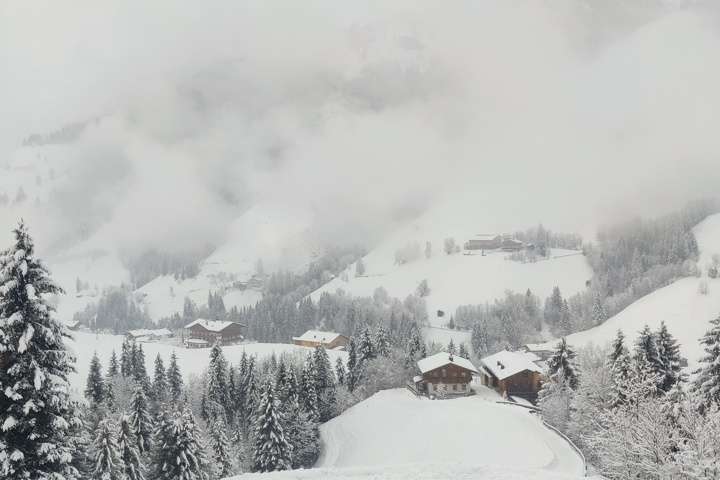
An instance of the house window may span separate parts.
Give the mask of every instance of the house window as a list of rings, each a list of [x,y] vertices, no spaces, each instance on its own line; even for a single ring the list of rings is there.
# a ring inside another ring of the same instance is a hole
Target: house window
[[[442,378],[446,378],[447,377],[447,373],[443,368],[442,374]]]
[[[457,378],[457,373],[453,372],[452,374],[452,378]]]
[[[523,378],[527,378],[528,377],[528,373],[527,372],[523,372]]]
[[[438,373],[437,372],[433,372],[433,378],[437,378],[438,377]]]
[[[464,379],[466,378],[466,373],[461,373],[461,378]]]
[[[457,384],[453,384],[453,390],[456,391],[457,389]]]
[[[462,390],[466,390],[467,385],[466,384],[462,384]]]

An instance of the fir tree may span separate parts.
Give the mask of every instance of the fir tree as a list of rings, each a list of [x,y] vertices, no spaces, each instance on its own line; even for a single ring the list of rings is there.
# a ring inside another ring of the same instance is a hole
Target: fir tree
[[[114,349],[113,348],[109,363],[108,370],[107,374],[108,378],[113,378],[118,376],[119,370],[119,366],[117,357]]]
[[[720,316],[709,322],[714,326],[699,340],[706,353],[699,361],[705,364],[698,370],[698,374],[693,383],[693,390],[698,394],[698,405],[701,413],[704,413],[714,406],[720,406]]]
[[[188,408],[181,412],[175,411],[169,420],[165,418],[161,419],[161,430],[157,433],[162,442],[155,454],[155,480],[206,480],[208,477],[205,472],[207,465],[204,448],[199,430],[194,417]]]
[[[390,353],[389,335],[387,329],[382,325],[380,325],[377,330],[375,338],[375,342],[376,352],[377,356],[384,357],[388,357]]]
[[[593,304],[591,315],[592,315],[592,325],[597,326],[603,324],[607,319],[607,315],[605,311],[603,298],[598,291]]]
[[[151,448],[153,427],[152,419],[149,412],[148,402],[143,389],[141,385],[136,384],[133,393],[130,406],[130,418],[133,432],[136,437],[138,451],[143,454]]]
[[[109,419],[104,419],[98,424],[97,433],[92,446],[94,464],[93,477],[104,480],[123,480],[123,467],[114,427]]]
[[[179,401],[182,395],[183,389],[183,380],[179,368],[175,352],[174,350],[170,357],[170,361],[167,372],[167,379],[170,401],[171,403],[176,405]]]
[[[447,353],[454,355],[456,352],[456,348],[454,342],[454,341],[451,337],[450,341],[447,346]]]
[[[338,357],[336,361],[335,371],[339,386],[340,385],[344,385],[345,381],[346,371],[343,363],[342,358]]]
[[[557,327],[559,332],[563,336],[570,334],[572,331],[572,321],[571,314],[567,300],[563,298],[560,314],[560,320]]]
[[[0,441],[0,476],[6,478],[55,478],[76,479],[78,472],[71,464],[81,422],[78,401],[71,394],[68,376],[73,370],[74,356],[66,350],[63,337],[70,337],[64,326],[50,317],[55,308],[42,296],[63,293],[62,289],[49,278],[47,266],[34,256],[34,244],[22,222],[14,232],[16,244],[0,254],[0,393],[0,423],[2,430]]]
[[[346,386],[351,393],[357,385],[359,378],[359,368],[357,356],[357,352],[353,338],[350,338],[347,346],[348,355],[347,368],[347,375],[345,379]]]
[[[303,468],[310,468],[314,465],[318,458],[320,453],[320,445],[319,441],[320,435],[317,421],[309,414],[299,407],[297,403],[290,402],[290,403],[280,405],[283,411],[284,419],[282,424],[286,439],[289,444],[293,446],[291,467],[294,469]]]
[[[368,326],[366,326],[361,336],[358,354],[359,358],[359,362],[362,363],[368,360],[375,358],[376,354],[375,346]]]
[[[135,357],[133,372],[133,379],[142,386],[146,395],[151,395],[152,390],[149,377],[147,373],[144,351],[141,343],[136,349],[134,359]],[[133,346],[136,344],[133,341]]]
[[[667,394],[676,384],[684,379],[680,365],[680,347],[676,339],[668,332],[666,324],[662,320],[660,328],[656,335],[659,359],[665,374],[660,385],[660,389]]]
[[[577,388],[579,380],[579,373],[574,359],[576,354],[573,348],[567,344],[565,337],[562,337],[555,349],[547,361],[547,376],[552,378],[558,375],[561,371],[569,387],[574,390]]]
[[[302,409],[310,415],[313,419],[318,420],[319,418],[319,410],[317,393],[315,387],[315,381],[312,357],[309,356],[303,368],[300,385],[299,394],[299,402]]]
[[[167,399],[167,394],[168,388],[163,360],[159,353],[158,353],[155,360],[155,364],[152,389],[153,397],[157,406],[158,405],[165,403]]]
[[[319,422],[327,422],[334,414],[336,401],[335,382],[334,375],[330,361],[327,352],[322,344],[318,344],[315,349],[313,360],[316,392],[318,397],[319,417]]]
[[[213,462],[216,478],[224,478],[232,476],[236,473],[231,451],[230,443],[227,437],[227,427],[222,418],[218,418],[212,426],[210,430],[210,446],[211,458]]]
[[[142,463],[137,446],[137,440],[132,428],[130,415],[122,414],[120,421],[117,437],[119,456],[122,466],[124,476],[122,480],[144,480]]]
[[[655,335],[651,332],[649,326],[645,325],[644,329],[638,333],[639,335],[635,342],[634,357],[635,366],[638,372],[640,381],[644,382],[648,379],[653,386],[655,390],[659,390],[665,376],[665,370],[661,360]]]
[[[632,359],[626,349],[620,350],[612,364],[611,379],[610,408],[615,408],[626,404],[629,399],[633,385],[636,381],[635,369],[633,368]]]
[[[470,356],[466,346],[465,343],[461,343],[459,347],[459,353],[458,355],[462,358],[469,360]]]
[[[627,348],[625,344],[625,337],[622,330],[618,329],[616,337],[613,341],[611,346],[611,350],[607,357],[608,359],[607,363],[611,366],[614,365],[618,358],[622,355],[627,353]]]
[[[293,448],[286,439],[282,425],[284,417],[278,407],[279,403],[276,398],[272,381],[269,377],[263,386],[262,393],[255,418],[254,424],[255,428],[253,456],[253,471],[260,472],[269,472],[290,469],[292,464],[292,452]]]
[[[128,340],[124,340],[121,348],[120,363],[120,372],[123,377],[129,377],[132,373],[132,369],[131,348],[130,344]]]
[[[206,395],[209,410],[208,413],[210,423],[221,416],[226,418],[226,410],[230,405],[230,398],[227,377],[227,363],[219,343],[215,343],[210,353],[210,364],[208,368],[208,372],[206,390]]]
[[[84,392],[85,397],[89,399],[92,405],[96,407],[102,404],[105,399],[105,393],[106,391],[105,384],[102,373],[102,367],[95,351],[90,364],[90,369],[86,384],[86,388]]]

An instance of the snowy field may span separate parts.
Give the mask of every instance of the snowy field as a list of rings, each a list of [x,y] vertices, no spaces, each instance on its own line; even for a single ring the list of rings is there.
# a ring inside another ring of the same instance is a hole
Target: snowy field
[[[699,366],[698,360],[705,353],[698,341],[710,327],[709,321],[720,316],[720,279],[703,278],[683,278],[642,298],[601,325],[586,331],[567,336],[568,343],[576,347],[589,344],[603,345],[615,338],[618,329],[622,329],[629,346],[635,341],[638,333],[647,323],[654,332],[659,328],[661,322],[665,321],[669,331],[680,343],[681,355],[688,359],[688,367],[684,370],[689,373]],[[701,251],[699,264],[704,267],[704,259],[709,259],[712,254],[720,251],[720,213],[706,219],[694,229],[698,244]],[[707,296],[700,293],[700,281],[706,282],[708,289]],[[554,341],[544,345],[553,346],[558,342]]]
[[[321,426],[321,436],[324,449],[316,467],[356,467],[372,465],[431,464],[437,463],[476,464],[537,469],[578,475],[582,474],[582,461],[566,442],[545,427],[535,415],[523,408],[494,403],[501,398],[493,391],[481,386],[473,385],[478,392],[476,396],[443,401],[435,401],[417,398],[404,388],[382,391]]]
[[[93,352],[97,351],[98,356],[103,367],[103,372],[106,372],[113,349],[119,357],[123,340],[123,336],[105,335],[97,335],[88,333],[74,332],[75,342],[68,342],[70,347],[77,355],[76,373],[71,375],[70,380],[72,386],[82,391],[85,387]],[[152,376],[155,358],[159,352],[167,368],[171,354],[175,350],[178,360],[178,364],[185,380],[191,374],[201,374],[209,363],[210,348],[198,349],[188,349],[161,343],[143,343],[147,372]],[[313,348],[284,344],[257,344],[236,345],[223,347],[223,352],[227,360],[232,364],[237,366],[244,350],[249,355],[257,355],[259,359],[272,355],[273,351],[277,357],[284,352],[304,357],[315,350]],[[346,359],[346,352],[327,351],[333,366],[339,356]]]
[[[414,464],[342,468],[324,468],[266,473],[250,473],[230,478],[237,480],[531,480],[578,480],[585,477],[581,475],[569,475],[551,471],[517,468],[513,468],[474,464]]]

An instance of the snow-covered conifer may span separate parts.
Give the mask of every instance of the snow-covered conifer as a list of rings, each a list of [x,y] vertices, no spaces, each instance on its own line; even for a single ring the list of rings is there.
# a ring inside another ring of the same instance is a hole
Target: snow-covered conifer
[[[665,369],[660,356],[656,336],[650,329],[648,325],[645,325],[635,342],[635,346],[633,354],[633,359],[641,382],[651,379],[650,384],[653,385],[655,390],[659,390],[665,377]]]
[[[603,324],[607,319],[607,315],[604,306],[604,302],[601,294],[598,292],[593,303],[591,314],[592,322],[592,326],[597,326]]]
[[[452,355],[456,354],[456,348],[454,342],[455,341],[451,338],[447,346],[447,352]]]
[[[152,395],[156,405],[164,404],[167,400],[167,393],[168,389],[165,370],[163,360],[159,353],[158,353],[155,360],[154,372],[152,388]]]
[[[129,415],[123,414],[120,419],[117,436],[118,449],[123,471],[123,480],[144,480],[143,471],[143,466],[137,446],[137,439],[133,431],[131,423],[131,419]]]
[[[183,412],[175,411],[170,418],[161,418],[158,432],[158,436],[161,440],[155,450],[154,460],[155,466],[154,478],[158,480],[206,480],[209,476],[205,473],[208,467],[205,457],[205,448],[196,421],[190,410],[186,408]]]
[[[662,321],[660,328],[656,335],[659,359],[663,367],[665,375],[660,386],[661,390],[666,393],[670,391],[676,383],[684,380],[680,364],[680,346],[676,339],[670,334],[664,321]]]
[[[152,441],[153,423],[149,411],[148,402],[141,384],[136,384],[133,393],[130,406],[130,419],[133,431],[136,437],[138,451],[142,454],[151,448]]]
[[[114,427],[110,419],[104,419],[98,424],[96,436],[92,446],[94,466],[93,473],[93,477],[102,480],[123,480],[123,467]],[[49,477],[33,477],[27,478],[51,478]],[[35,471],[35,476],[39,473]]]
[[[208,368],[207,380],[205,393],[208,406],[208,410],[209,420],[211,423],[220,416],[226,417],[226,410],[230,405],[230,399],[227,376],[227,363],[219,343],[215,343],[210,352],[210,364]]]
[[[90,365],[90,370],[88,376],[84,393],[94,407],[102,404],[105,399],[106,388],[102,373],[102,367],[96,352],[94,352]]]
[[[119,366],[117,357],[114,349],[113,350],[109,362],[107,376],[109,378],[116,377],[119,372]]]
[[[370,330],[368,326],[366,326],[361,336],[360,344],[358,350],[358,359],[360,363],[373,359],[376,355],[376,350]]]
[[[123,377],[132,376],[132,369],[131,348],[130,344],[128,340],[124,340],[122,344],[120,358],[120,372]]]
[[[470,360],[470,356],[467,348],[465,344],[466,343],[460,343],[458,355],[462,358]]]
[[[209,432],[210,440],[209,448],[216,478],[224,478],[232,476],[236,473],[230,443],[227,437],[227,426],[222,418],[218,418],[212,425]]]
[[[384,325],[381,324],[378,328],[376,332],[375,338],[375,342],[376,352],[377,356],[388,357],[390,353],[390,349],[389,336],[388,332]]]
[[[720,406],[720,315],[717,319],[711,320],[712,328],[699,340],[706,353],[700,360],[704,365],[700,369],[693,383],[693,390],[698,394],[698,405],[701,412],[707,411],[713,406]]]
[[[254,431],[253,470],[257,472],[269,472],[290,469],[292,464],[292,447],[286,439],[282,425],[284,417],[278,407],[279,403],[276,399],[272,379],[268,378],[264,383],[254,422]]]
[[[37,478],[41,471],[46,478],[77,479],[77,471],[71,464],[74,453],[74,443],[81,424],[79,404],[81,399],[73,397],[67,377],[73,370],[74,356],[66,350],[63,337],[71,336],[65,327],[50,316],[55,309],[42,295],[63,293],[62,289],[49,277],[48,267],[34,256],[34,244],[22,222],[14,232],[16,244],[0,253],[0,393],[0,424],[2,428],[0,439],[0,478]]]
[[[576,353],[572,347],[567,344],[565,337],[562,337],[556,348],[547,361],[547,376],[551,378],[555,377],[560,374],[564,376],[569,387],[574,390],[577,386],[579,381],[579,374],[575,360]]]
[[[337,379],[339,385],[344,385],[345,383],[346,372],[344,364],[342,360],[342,358],[338,357],[336,361],[335,371]]]
[[[176,405],[179,401],[182,395],[183,389],[183,379],[178,366],[176,354],[174,350],[170,358],[170,362],[167,371],[167,379],[169,394],[169,399],[171,403]]]

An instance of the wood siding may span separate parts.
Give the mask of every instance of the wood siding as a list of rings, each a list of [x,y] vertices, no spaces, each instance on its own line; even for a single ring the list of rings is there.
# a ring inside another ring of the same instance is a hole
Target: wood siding
[[[331,342],[321,342],[327,351],[338,347],[347,347],[349,339],[343,335],[338,335],[338,337]],[[294,340],[295,345],[296,345],[314,348],[320,342],[303,340]]]
[[[237,323],[232,323],[219,332],[207,330],[200,322],[187,329],[188,333],[188,338],[193,339],[200,339],[208,341],[211,345],[217,342],[221,345],[228,345],[241,342],[243,338],[242,335],[242,325]]]

